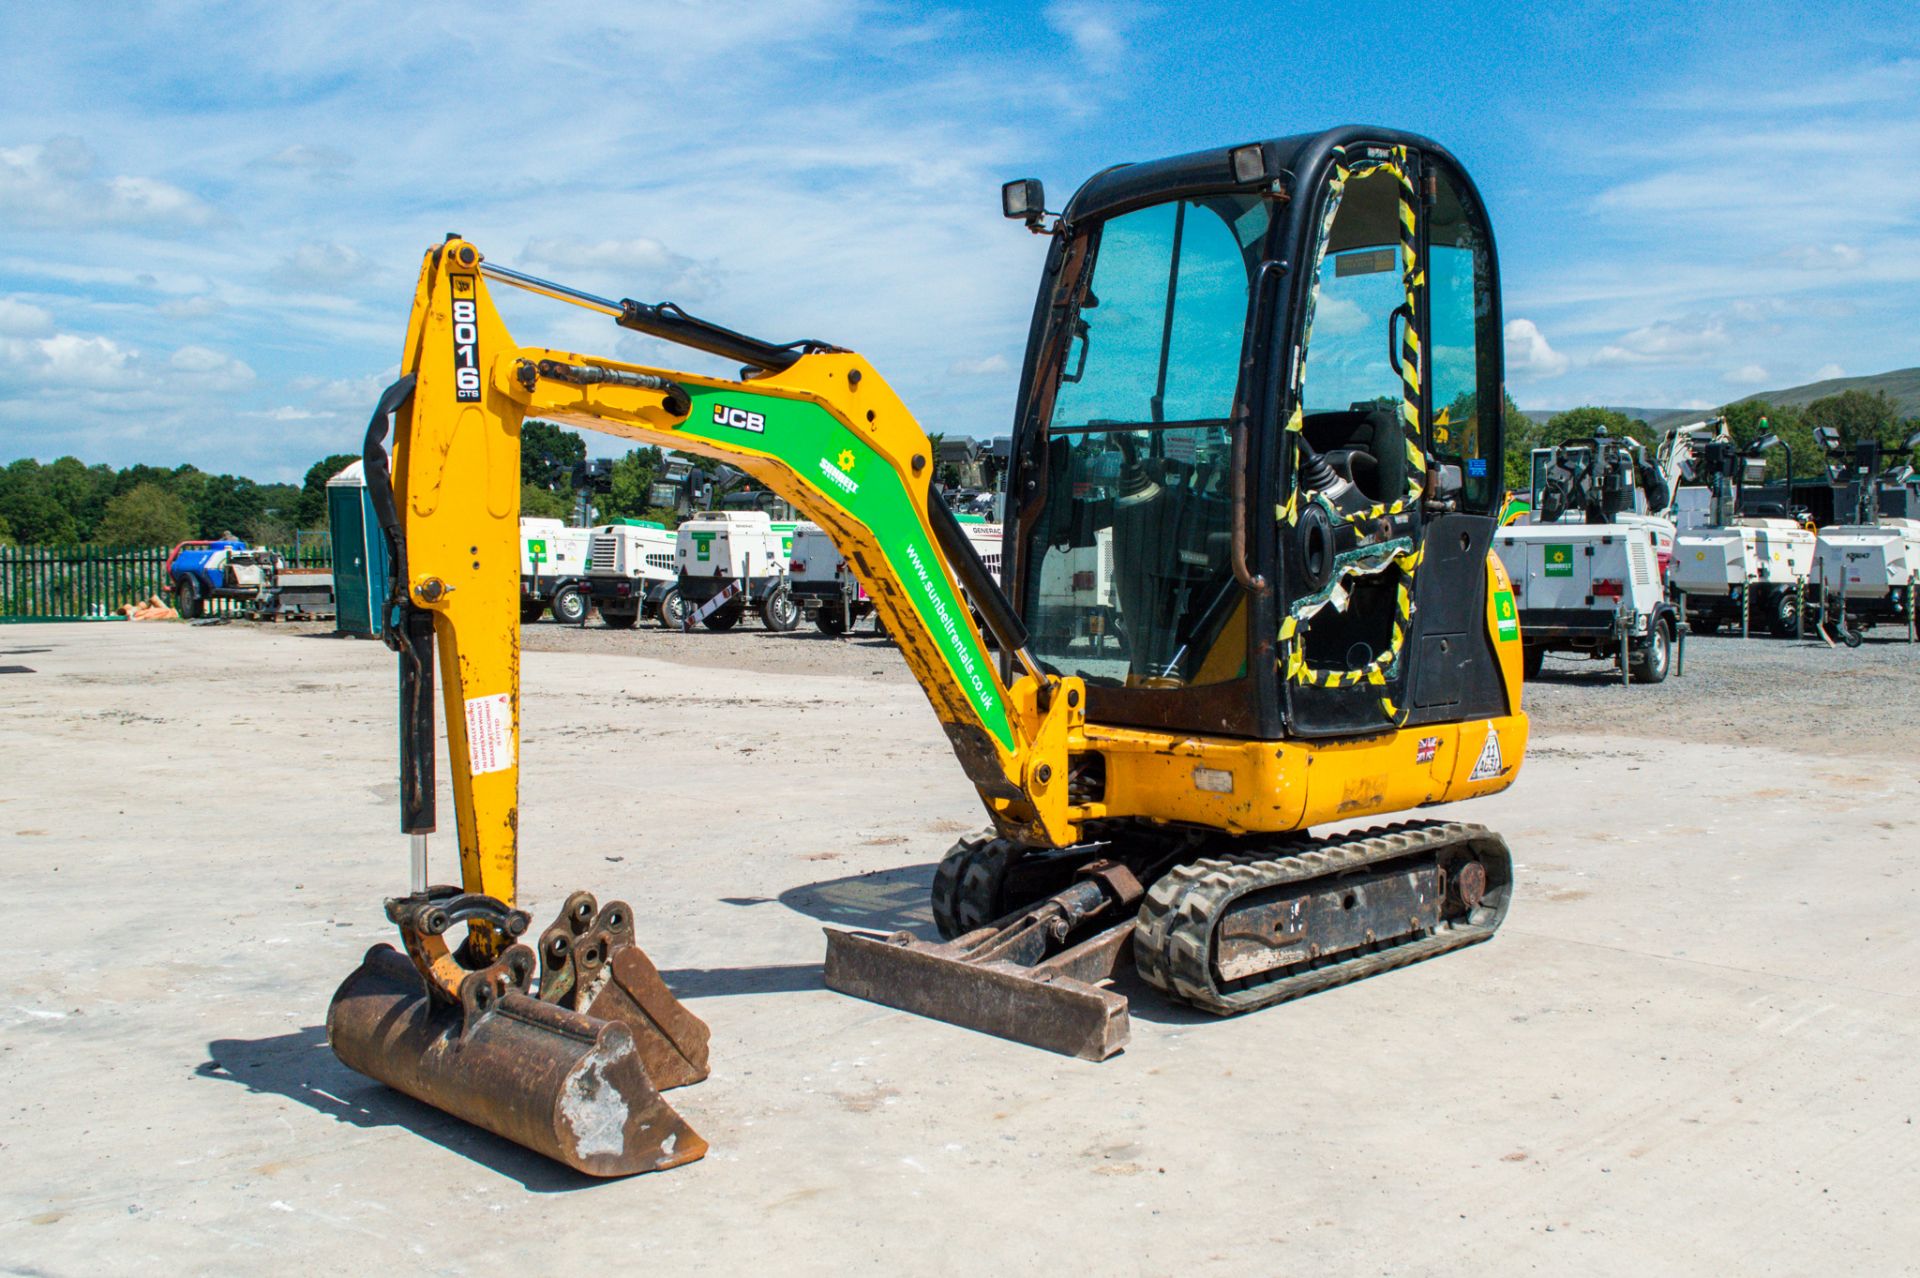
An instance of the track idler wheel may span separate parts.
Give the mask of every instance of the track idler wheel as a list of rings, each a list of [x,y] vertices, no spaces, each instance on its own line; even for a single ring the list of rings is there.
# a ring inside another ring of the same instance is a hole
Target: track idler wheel
[[[423,934],[415,924],[439,925],[449,912],[434,910],[450,893],[437,888],[427,896],[389,903],[409,952],[377,944],[336,992],[326,1020],[330,1045],[348,1068],[591,1176],[617,1176],[672,1167],[699,1159],[708,1147],[659,1093],[706,1077],[708,1028],[673,996],[632,937],[630,910],[621,902],[597,909],[591,895],[576,893],[554,926],[541,933],[540,984],[534,987],[535,954],[526,945],[511,945],[491,965],[471,969],[472,942],[450,955],[437,933]],[[469,917],[509,936],[524,930],[524,918],[487,898],[461,897]],[[446,988],[457,971],[457,989]]]

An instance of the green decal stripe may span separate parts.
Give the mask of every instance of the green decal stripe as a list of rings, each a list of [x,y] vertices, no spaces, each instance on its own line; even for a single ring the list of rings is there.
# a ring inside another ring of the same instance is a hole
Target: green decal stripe
[[[968,623],[967,614],[898,473],[870,445],[817,404],[730,391],[722,392],[693,388],[693,405],[680,433],[731,447],[760,451],[780,460],[831,503],[870,529],[958,686],[962,688],[983,726],[1010,752],[1015,746],[1012,727],[992,676],[992,662]],[[765,421],[762,433],[751,433],[713,422],[715,403],[760,414]],[[850,455],[851,470],[838,465]]]

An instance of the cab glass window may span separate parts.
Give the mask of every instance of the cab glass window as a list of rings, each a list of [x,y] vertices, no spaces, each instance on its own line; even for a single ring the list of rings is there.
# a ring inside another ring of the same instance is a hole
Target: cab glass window
[[[1233,196],[1158,205],[1114,218],[1102,227],[1090,281],[1082,294],[1051,419],[1055,432],[1091,425],[1225,420],[1230,413],[1238,375],[1254,246],[1263,238],[1269,219],[1268,202],[1257,197]]]
[[[1429,214],[1429,323],[1432,453],[1439,462],[1459,467],[1463,482],[1463,508],[1489,512],[1497,500],[1502,481],[1499,421],[1501,388],[1488,358],[1499,338],[1493,327],[1497,319],[1486,239],[1477,210],[1469,207],[1444,170],[1437,174],[1437,197]]]

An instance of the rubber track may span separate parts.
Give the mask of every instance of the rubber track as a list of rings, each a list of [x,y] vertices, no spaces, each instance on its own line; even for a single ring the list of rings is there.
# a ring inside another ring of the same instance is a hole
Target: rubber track
[[[1220,919],[1237,899],[1264,889],[1329,877],[1375,864],[1484,840],[1500,841],[1486,826],[1447,822],[1405,822],[1314,843],[1298,853],[1268,860],[1257,855],[1202,859],[1176,867],[1157,880],[1142,903],[1133,942],[1136,967],[1148,984],[1179,1000],[1222,1015],[1249,1011],[1362,979],[1489,939],[1504,917],[1507,897],[1503,895],[1490,922],[1449,924],[1437,932],[1267,982],[1229,991],[1219,989],[1212,965],[1212,938]]]
[[[982,836],[958,840],[937,867],[932,892],[932,911],[936,927],[942,937],[949,940],[994,921],[998,916],[999,893],[1011,855],[1011,845],[989,832]]]

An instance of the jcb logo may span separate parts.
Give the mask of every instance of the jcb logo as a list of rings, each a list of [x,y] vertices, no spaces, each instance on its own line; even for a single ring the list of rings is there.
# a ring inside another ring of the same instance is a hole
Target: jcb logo
[[[763,433],[765,420],[762,414],[752,412],[716,403],[713,412],[713,420],[714,424],[757,433]]]
[[[474,402],[481,398],[481,388],[478,346],[477,313],[474,300],[469,299],[455,299],[452,305],[456,402]]]

